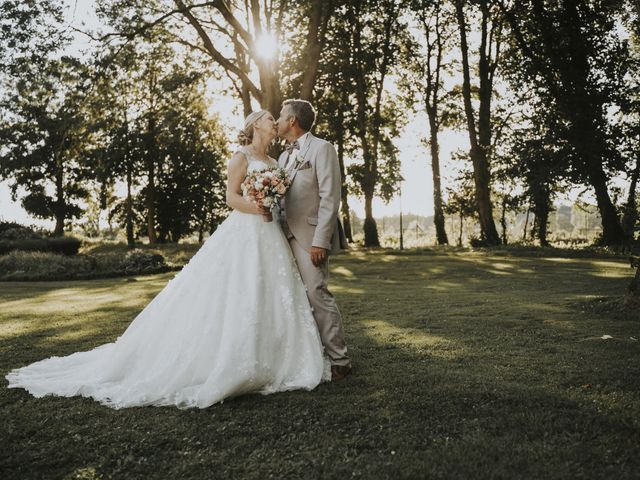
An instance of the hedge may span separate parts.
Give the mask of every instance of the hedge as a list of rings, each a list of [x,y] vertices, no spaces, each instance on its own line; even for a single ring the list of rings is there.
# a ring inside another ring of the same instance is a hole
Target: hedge
[[[28,252],[15,250],[6,255],[0,256],[0,281],[42,281],[84,279],[115,277],[161,273],[180,270],[181,266],[167,265],[163,256],[156,253],[146,252],[135,250],[124,256],[120,254],[83,255],[67,256],[57,253],[33,251]]]
[[[38,251],[43,252],[58,253],[66,255],[76,255],[81,245],[81,241],[73,237],[52,237],[50,238],[36,238],[15,240],[9,239],[0,239],[0,255],[4,255],[16,250],[21,251]]]

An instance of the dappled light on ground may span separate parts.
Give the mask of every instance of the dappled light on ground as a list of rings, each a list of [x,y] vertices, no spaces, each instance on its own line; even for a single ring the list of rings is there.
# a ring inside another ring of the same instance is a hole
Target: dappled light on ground
[[[400,328],[391,323],[380,320],[364,320],[361,322],[366,328],[364,331],[367,336],[380,345],[386,345],[390,344],[397,345],[404,348],[409,348],[415,352],[444,358],[454,358],[463,354],[465,350],[441,336],[429,334],[423,330],[415,328]]]
[[[337,266],[339,267],[331,268],[331,274],[341,275],[342,276],[348,278],[353,278],[354,276],[353,272],[350,270],[342,266]]]
[[[108,323],[120,326],[129,324],[135,316],[164,286],[174,273],[154,276],[139,277],[135,280],[120,279],[106,280],[62,282],[13,282],[4,284],[4,293],[9,299],[2,302],[2,309],[0,313],[0,337],[6,339],[28,335],[40,336],[39,346],[58,342],[63,343],[79,339],[99,336]],[[18,294],[22,289],[29,292],[28,296],[18,300]]]

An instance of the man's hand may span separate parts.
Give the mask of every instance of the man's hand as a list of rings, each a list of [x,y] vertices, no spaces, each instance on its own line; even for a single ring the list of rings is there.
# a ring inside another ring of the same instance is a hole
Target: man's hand
[[[328,250],[320,247],[316,247],[312,246],[310,252],[311,260],[314,266],[319,267],[326,262],[328,255]]]

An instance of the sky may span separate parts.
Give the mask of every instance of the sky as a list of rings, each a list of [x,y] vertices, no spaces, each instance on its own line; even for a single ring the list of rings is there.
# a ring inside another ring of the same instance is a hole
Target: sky
[[[426,216],[433,215],[433,184],[431,174],[430,156],[421,141],[428,133],[428,125],[425,113],[410,114],[410,120],[395,143],[398,148],[401,162],[402,186],[402,199],[398,195],[387,204],[378,198],[374,200],[373,208],[375,217],[397,215],[402,208],[403,213],[410,213]],[[468,150],[469,146],[468,138],[464,132],[443,131],[440,138],[441,166],[443,189],[454,179],[457,171],[453,162],[450,161],[451,153],[459,149]],[[243,124],[241,104],[237,98],[224,96],[213,93],[210,111],[218,114],[223,125],[230,129],[229,138],[235,138],[233,133]],[[0,219],[30,224],[38,224],[49,228],[54,222],[38,220],[28,215],[19,204],[11,200],[8,183],[0,181]],[[93,0],[65,0],[67,4],[66,23],[82,29],[90,29],[100,25],[93,10]],[[78,34],[68,52],[73,54],[89,46],[89,40],[86,36]],[[348,204],[359,217],[364,217],[363,200],[351,196]],[[212,90],[216,90],[214,84]]]

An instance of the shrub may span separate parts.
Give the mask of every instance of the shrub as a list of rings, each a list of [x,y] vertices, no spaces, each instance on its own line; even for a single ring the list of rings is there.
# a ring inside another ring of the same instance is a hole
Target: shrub
[[[81,241],[73,237],[54,237],[50,238],[9,239],[0,239],[0,256],[16,250],[23,251],[33,251],[59,253],[66,255],[76,255],[81,245]]]
[[[29,227],[21,225],[15,222],[0,222],[0,255],[6,254],[14,250],[47,252],[60,253],[66,255],[77,255],[82,242],[78,239],[73,237],[53,237],[47,238],[34,230],[35,227]]]
[[[18,241],[12,240],[0,239],[0,255],[4,255],[9,253],[15,250],[30,251],[42,251],[45,245],[45,239],[26,239]],[[21,248],[16,248],[19,243]]]
[[[120,266],[121,270],[127,273],[132,272],[141,273],[152,272],[156,271],[160,268],[166,267],[165,258],[161,255],[156,253],[146,252],[142,250],[136,249],[127,253]]]
[[[136,275],[141,274],[160,273],[181,268],[166,265],[163,255],[138,251],[131,252],[124,257],[120,254],[83,255],[67,256],[59,253],[32,251],[21,251],[15,250],[6,255],[0,256],[0,280],[7,281],[25,281],[85,279]]]
[[[488,243],[484,240],[480,238],[473,236],[469,240],[471,247],[476,248],[484,248],[488,247]]]
[[[15,222],[0,222],[0,240],[27,240],[40,239],[43,237],[30,228],[19,224]]]
[[[46,251],[57,253],[61,253],[65,255],[76,255],[81,245],[81,241],[79,239],[72,237],[53,237],[47,239],[48,246]]]
[[[31,252],[15,250],[6,255],[0,256],[0,279],[5,280],[46,280],[58,278],[73,278],[79,274],[92,272],[97,266],[95,259],[91,257],[83,256],[77,256],[71,257],[53,253],[34,251]]]

